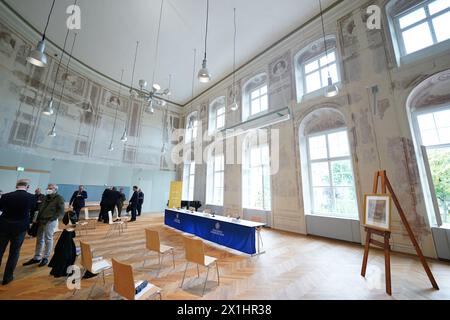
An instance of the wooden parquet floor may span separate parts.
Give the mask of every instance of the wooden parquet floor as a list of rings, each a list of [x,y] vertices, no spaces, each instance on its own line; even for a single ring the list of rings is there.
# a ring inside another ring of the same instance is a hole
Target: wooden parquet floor
[[[220,270],[220,286],[217,286],[215,269],[211,269],[205,295],[201,296],[203,282],[206,275],[206,269],[200,267],[200,278],[197,278],[196,265],[190,264],[184,286],[180,288],[185,265],[183,242],[181,233],[164,226],[162,214],[142,216],[137,222],[129,224],[123,235],[104,238],[110,226],[98,223],[97,228],[78,238],[91,244],[97,256],[116,259],[133,265],[136,280],[146,279],[162,288],[163,299],[179,300],[210,299],[214,300],[243,299],[255,300],[294,299],[450,299],[450,263],[429,260],[430,266],[440,287],[439,291],[433,290],[419,261],[415,256],[393,253],[391,258],[393,296],[385,295],[384,282],[384,262],[383,253],[375,248],[370,251],[367,278],[361,278],[360,273],[363,250],[361,245],[267,229],[263,229],[263,237],[265,254],[259,256],[251,257],[213,245],[206,245],[206,254],[218,258]],[[81,281],[82,287],[75,295],[66,286],[66,278],[55,278],[49,275],[50,269],[46,267],[40,268],[33,266],[23,267],[22,263],[31,258],[34,251],[35,239],[26,239],[22,249],[20,259],[15,274],[15,281],[6,286],[0,286],[0,299],[30,299],[34,300],[55,299],[92,299],[111,300],[121,299],[112,290],[113,279],[112,270],[107,273],[105,286],[100,276]],[[163,267],[158,275],[158,259],[156,253],[145,253],[144,227],[154,228],[160,231],[161,243],[175,247],[176,268],[172,267],[171,257],[166,255]],[[0,273],[1,278],[6,259],[5,255]],[[148,260],[143,268],[145,254]],[[81,258],[77,257],[77,265]]]

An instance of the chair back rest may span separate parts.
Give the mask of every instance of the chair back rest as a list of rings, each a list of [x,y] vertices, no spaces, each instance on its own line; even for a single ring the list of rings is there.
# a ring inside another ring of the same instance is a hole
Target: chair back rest
[[[149,229],[145,229],[146,237],[146,247],[148,250],[153,251],[160,252],[160,243],[159,234],[157,231]]]
[[[89,271],[93,270],[92,269],[92,260],[93,260],[91,248],[89,244],[82,241],[80,241],[81,253],[81,263],[83,267]]]
[[[111,211],[108,211],[108,216],[109,222],[108,222],[110,225],[113,224],[112,213]]]
[[[114,291],[129,300],[135,300],[135,285],[132,266],[127,264],[124,264],[112,258],[112,264],[114,276]]]
[[[186,260],[190,262],[196,263],[204,266],[205,262],[204,245],[202,240],[188,237],[184,237],[185,250],[186,254]]]

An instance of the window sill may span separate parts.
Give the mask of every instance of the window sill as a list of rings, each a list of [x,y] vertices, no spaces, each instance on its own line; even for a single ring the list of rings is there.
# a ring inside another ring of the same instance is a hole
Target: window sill
[[[398,69],[400,69],[407,66],[414,62],[421,60],[435,58],[442,54],[448,54],[447,50],[450,48],[450,39],[444,41],[431,46],[412,53],[407,55],[401,56]]]
[[[359,218],[341,217],[329,215],[322,214],[306,213],[305,215],[322,218],[332,219],[336,219],[352,221],[358,221],[359,223]]]
[[[324,97],[324,93],[326,88],[326,86],[315,91],[308,93],[302,95],[299,101],[296,102],[299,103],[300,103],[311,100],[321,97]],[[338,81],[340,82],[335,83],[335,84],[341,92],[342,88],[342,82]],[[340,96],[339,95],[339,92],[338,94],[336,97]]]

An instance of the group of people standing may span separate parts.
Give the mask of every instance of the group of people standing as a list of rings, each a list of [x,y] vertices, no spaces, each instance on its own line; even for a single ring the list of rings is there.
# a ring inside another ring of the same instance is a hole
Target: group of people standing
[[[102,197],[100,204],[101,209],[99,214],[98,221],[102,221],[105,223],[109,223],[109,212],[113,213],[115,208],[117,208],[118,218],[120,218],[122,213],[123,208],[126,197],[123,191],[125,190],[121,187],[118,191],[116,187],[109,187],[103,192]],[[126,211],[128,212],[131,211],[131,219],[128,221],[132,222],[136,221],[136,217],[141,215],[142,210],[142,206],[144,202],[144,194],[141,189],[137,186],[133,186],[133,194],[130,200]]]
[[[36,264],[40,267],[46,266],[53,251],[53,237],[58,223],[58,219],[65,214],[65,200],[58,192],[58,185],[49,183],[44,195],[38,187],[33,194],[29,193],[30,181],[26,179],[17,180],[15,192],[0,194],[0,266],[4,253],[9,243],[9,254],[3,277],[2,285],[7,285],[14,279],[13,274],[19,259],[20,251],[26,235],[32,225],[37,227],[35,252],[33,257],[22,265],[27,266]],[[126,198],[123,187],[117,190],[114,186],[106,189],[103,193],[100,205],[101,209],[98,221],[109,222],[109,211],[113,212],[116,207],[120,218]],[[141,216],[144,194],[139,187],[134,186],[132,195],[127,211],[131,211],[131,221],[136,221],[136,216]],[[82,184],[74,193],[69,202],[78,220],[81,209],[86,205],[85,200],[89,197]]]
[[[38,226],[37,231],[35,253],[33,258],[22,265],[26,266],[38,263],[40,267],[47,265],[53,249],[53,235],[57,225],[59,217],[64,214],[64,198],[58,194],[58,187],[54,184],[48,184],[45,195],[41,193],[40,189],[36,190],[34,195],[28,192],[29,186],[29,180],[22,179],[17,181],[16,186],[16,191],[9,193],[3,194],[0,200],[0,265],[8,243],[10,244],[8,260],[6,264],[2,285],[6,285],[13,280],[13,274],[19,258],[21,248],[27,232],[30,226],[30,221]]]

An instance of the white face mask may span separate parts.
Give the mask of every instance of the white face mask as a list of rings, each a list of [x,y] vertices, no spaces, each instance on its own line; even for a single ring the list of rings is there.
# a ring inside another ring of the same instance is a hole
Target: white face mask
[[[52,195],[54,192],[55,191],[51,189],[47,189],[46,192],[47,195]]]

